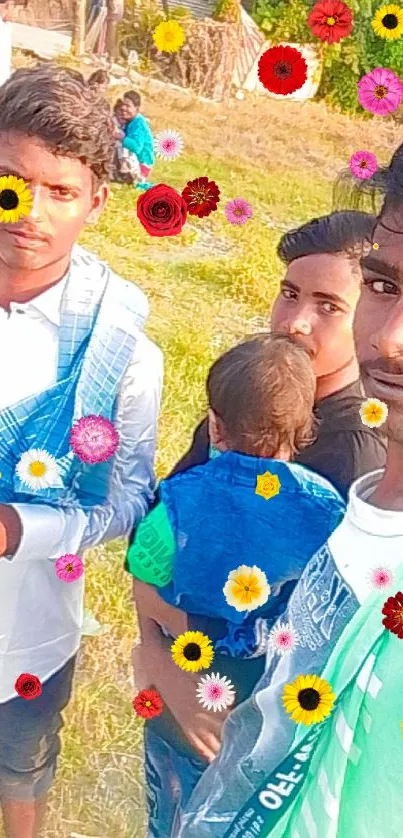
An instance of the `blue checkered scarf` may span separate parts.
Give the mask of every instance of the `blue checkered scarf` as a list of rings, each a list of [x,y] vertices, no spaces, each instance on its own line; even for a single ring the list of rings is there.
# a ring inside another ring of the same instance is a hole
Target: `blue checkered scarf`
[[[61,303],[59,335],[59,353],[56,385],[0,411],[0,503],[46,503],[56,506],[80,506],[84,508],[105,501],[113,458],[106,463],[87,465],[81,462],[70,449],[69,436],[72,425],[83,416],[100,415],[113,421],[121,383],[134,351],[138,329],[144,325],[148,312],[146,298],[136,286],[119,278],[103,263],[79,246],[75,245]],[[23,453],[33,448],[45,450],[55,458],[59,467],[62,486],[58,488],[30,490],[18,477],[16,466]],[[29,352],[29,347],[20,347]]]

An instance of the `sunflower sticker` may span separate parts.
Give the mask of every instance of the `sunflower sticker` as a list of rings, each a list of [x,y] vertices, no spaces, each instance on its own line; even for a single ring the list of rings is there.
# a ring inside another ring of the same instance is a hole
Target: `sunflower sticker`
[[[212,662],[214,655],[214,650],[212,646],[210,638],[199,631],[187,631],[177,637],[171,648],[172,658],[174,662],[182,669],[189,672],[196,672],[204,668],[209,668]]]
[[[372,26],[376,35],[386,40],[395,40],[401,37],[403,33],[403,10],[399,5],[393,4],[389,4],[383,6],[377,10],[372,21]]]
[[[32,209],[33,203],[33,198],[32,193],[28,185],[24,180],[13,175],[0,177],[0,223],[15,223],[25,216],[29,215]]]
[[[322,722],[332,711],[336,696],[332,691],[331,685],[328,682],[316,675],[309,674],[307,675],[300,675],[291,683],[286,685],[283,691],[282,700],[286,711],[296,723],[301,723],[308,726],[313,724]]]

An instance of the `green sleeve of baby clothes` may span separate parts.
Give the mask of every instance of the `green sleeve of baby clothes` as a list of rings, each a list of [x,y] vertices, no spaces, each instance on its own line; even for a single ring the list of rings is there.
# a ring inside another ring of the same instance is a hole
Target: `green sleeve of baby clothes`
[[[127,569],[135,577],[144,582],[160,587],[167,585],[172,580],[173,562],[176,550],[175,538],[164,503],[160,502],[146,517],[137,528],[135,539],[127,554]]]

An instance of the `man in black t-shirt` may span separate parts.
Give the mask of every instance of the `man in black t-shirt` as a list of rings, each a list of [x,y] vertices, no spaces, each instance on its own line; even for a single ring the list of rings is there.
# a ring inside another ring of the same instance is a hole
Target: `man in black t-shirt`
[[[351,211],[334,213],[312,221],[285,234],[279,242],[278,252],[287,269],[272,310],[271,330],[294,335],[309,350],[317,379],[316,410],[319,421],[316,441],[296,456],[294,461],[309,468],[327,478],[345,498],[351,483],[360,476],[385,465],[386,446],[381,433],[362,424],[359,412],[360,405],[365,397],[361,387],[352,331],[355,308],[358,301],[362,277],[359,260],[362,255],[364,243],[370,239],[376,218],[365,213]],[[207,461],[209,454],[208,426],[206,418],[197,427],[189,450],[173,469],[174,474]]]

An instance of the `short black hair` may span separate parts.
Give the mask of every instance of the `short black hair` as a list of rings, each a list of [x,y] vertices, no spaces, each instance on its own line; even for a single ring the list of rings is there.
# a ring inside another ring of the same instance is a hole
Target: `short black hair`
[[[125,93],[124,94],[123,99],[128,99],[132,102],[135,107],[139,108],[141,105],[141,97],[140,95],[137,91],[131,90]]]
[[[280,240],[277,250],[278,256],[287,266],[296,259],[309,255],[346,253],[351,256],[361,257],[364,243],[370,239],[375,223],[375,216],[360,211],[341,211],[313,219],[307,223],[284,234]]]
[[[88,85],[80,72],[51,65],[39,64],[35,67],[17,69],[0,88],[0,134],[10,132],[35,138],[43,143],[56,155],[77,159],[90,168],[97,186],[109,180],[113,167],[113,157],[116,143],[112,115],[106,99],[94,88]]]

